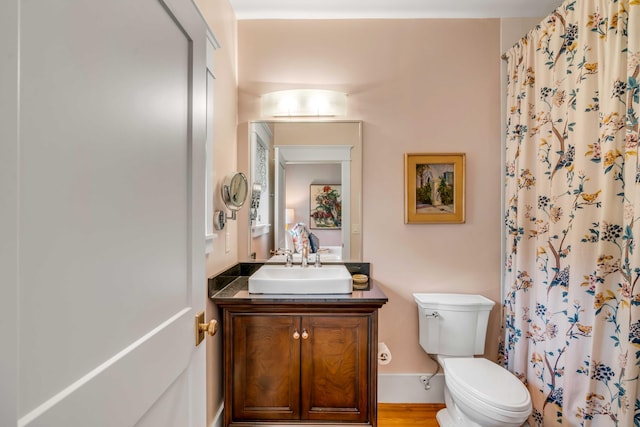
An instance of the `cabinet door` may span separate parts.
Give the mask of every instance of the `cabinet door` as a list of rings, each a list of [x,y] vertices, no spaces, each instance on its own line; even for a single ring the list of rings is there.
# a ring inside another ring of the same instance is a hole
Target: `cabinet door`
[[[233,393],[232,400],[232,417],[233,421],[266,420],[288,420],[300,418],[300,322],[299,316],[261,315],[237,315],[233,317],[232,357]]]
[[[367,386],[369,329],[370,317],[366,315],[350,316],[302,316],[301,360],[302,366],[301,390],[302,389],[301,418],[309,420],[340,421],[356,421],[365,422],[368,418],[368,390]],[[305,332],[309,333],[305,340]]]

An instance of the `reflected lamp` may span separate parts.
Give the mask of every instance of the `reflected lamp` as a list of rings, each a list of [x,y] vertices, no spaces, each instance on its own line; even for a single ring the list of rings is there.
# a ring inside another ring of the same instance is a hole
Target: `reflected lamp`
[[[292,208],[287,208],[285,211],[285,225],[286,229],[288,229],[288,225],[295,222],[295,210]]]

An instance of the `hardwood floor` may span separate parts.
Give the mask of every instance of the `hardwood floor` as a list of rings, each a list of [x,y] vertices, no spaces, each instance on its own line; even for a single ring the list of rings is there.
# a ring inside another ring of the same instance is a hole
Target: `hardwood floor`
[[[446,405],[442,404],[400,404],[378,403],[378,427],[439,427],[436,418],[436,413]]]

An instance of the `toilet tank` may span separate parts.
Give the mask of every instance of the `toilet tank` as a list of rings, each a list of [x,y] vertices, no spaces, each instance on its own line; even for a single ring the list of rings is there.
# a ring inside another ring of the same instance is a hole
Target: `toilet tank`
[[[481,295],[465,294],[431,293],[414,293],[414,298],[418,306],[419,320],[419,343],[428,354],[438,354],[452,356],[471,356],[484,353],[486,333],[489,314],[495,302]]]

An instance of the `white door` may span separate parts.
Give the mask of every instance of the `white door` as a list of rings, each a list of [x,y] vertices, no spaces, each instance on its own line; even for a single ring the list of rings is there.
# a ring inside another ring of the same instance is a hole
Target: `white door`
[[[286,217],[285,213],[286,207],[286,164],[279,147],[275,147],[274,152],[275,176],[274,181],[274,185],[276,189],[276,193],[280,197],[274,197],[274,232],[275,236],[274,241],[276,249],[284,248],[292,250],[295,249],[287,247],[286,230]]]
[[[204,257],[204,149],[206,90],[206,27],[190,0],[27,0],[2,2],[0,9],[3,39],[0,43],[2,67],[0,76],[2,124],[0,162],[2,182],[0,281],[1,320],[0,425],[36,427],[163,426],[198,427],[205,426],[205,346],[194,346],[194,315],[203,308],[206,299]]]

